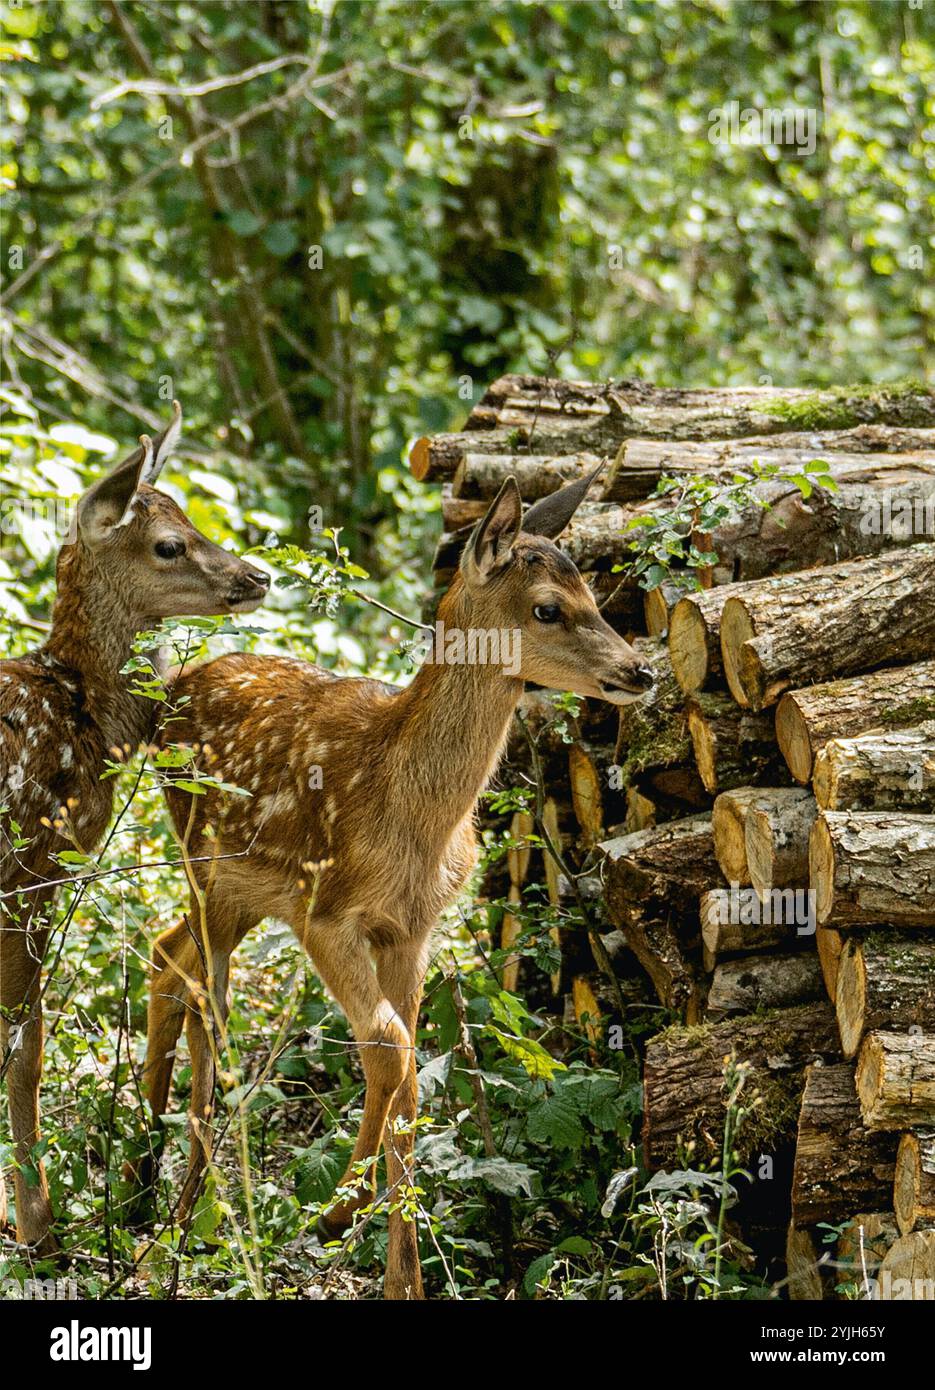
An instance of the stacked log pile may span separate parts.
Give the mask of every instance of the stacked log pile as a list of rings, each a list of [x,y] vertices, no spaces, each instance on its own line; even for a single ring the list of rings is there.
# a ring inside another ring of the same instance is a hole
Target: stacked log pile
[[[531,501],[608,457],[599,496],[580,510],[562,543],[591,581],[611,623],[642,648],[659,675],[650,699],[614,712],[589,704],[556,735],[554,698],[532,691],[503,782],[541,775],[554,835],[575,867],[600,878],[608,935],[629,948],[613,956],[618,971],[634,959],[675,1021],[647,1044],[644,1063],[644,1155],[648,1167],[720,1167],[727,1098],[745,1112],[734,1143],[736,1158],[755,1173],[765,1157],[792,1164],[787,1255],[791,1296],[829,1296],[839,1284],[877,1278],[882,1297],[904,1277],[935,1279],[935,632],[935,399],[929,394],[772,391],[758,388],[693,392],[507,377],[491,386],[460,433],[417,442],[411,456],[415,476],[442,483],[445,527],[434,565],[438,588],[448,583],[469,530],[510,472]],[[758,461],[800,475],[814,458],[824,459],[836,489],[757,482],[750,505],[697,542],[716,557],[693,593],[677,577],[646,595],[627,571],[631,518],[672,505],[653,491],[664,474],[729,480]],[[506,882],[490,886],[517,905],[534,865],[513,853]],[[820,1256],[824,1226],[842,1227],[836,1263]],[[549,895],[558,904],[569,885],[554,874]],[[525,826],[515,813],[509,826],[519,839]]]

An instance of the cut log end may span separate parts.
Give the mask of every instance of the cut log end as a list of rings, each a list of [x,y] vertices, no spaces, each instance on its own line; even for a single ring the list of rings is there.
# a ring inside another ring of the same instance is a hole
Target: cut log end
[[[856,942],[847,945],[840,954],[836,979],[835,1002],[843,1055],[848,1061],[856,1056],[863,1035],[866,1010],[866,971],[863,954]]]
[[[894,1185],[894,1209],[900,1232],[904,1236],[920,1225],[931,1226],[935,1221],[935,1133],[927,1132],[921,1133],[906,1132],[901,1138],[896,1159]]]
[[[416,440],[410,451],[409,459],[410,471],[417,481],[425,481],[430,469],[430,438],[424,436]]]
[[[780,750],[793,777],[802,785],[807,785],[813,774],[814,756],[807,725],[793,695],[787,693],[780,699],[776,713],[776,734]],[[818,795],[816,781],[816,795],[821,805],[825,804]]]
[[[819,926],[826,922],[831,913],[834,900],[834,844],[827,823],[823,817],[819,817],[812,827],[809,844],[809,875],[811,887],[815,894],[816,918]]]
[[[687,720],[697,768],[705,789],[712,794],[717,790],[718,783],[717,768],[717,743],[715,735],[701,711],[696,705],[689,704],[686,709]]]
[[[755,675],[751,666],[752,652],[743,645],[755,636],[754,625],[745,607],[736,599],[728,599],[721,615],[720,633],[722,658],[725,676],[731,692],[737,702],[745,708],[758,707]]]
[[[673,673],[683,693],[688,695],[703,688],[710,674],[710,663],[708,647],[708,632],[703,615],[695,604],[688,600],[683,599],[676,604],[669,621],[669,650]]]

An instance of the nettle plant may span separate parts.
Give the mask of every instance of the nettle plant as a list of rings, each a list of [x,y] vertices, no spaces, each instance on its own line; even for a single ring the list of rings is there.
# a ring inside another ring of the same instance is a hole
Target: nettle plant
[[[729,483],[702,475],[662,476],[652,496],[671,498],[671,507],[630,519],[624,531],[634,533],[629,547],[634,553],[633,561],[614,567],[615,571],[638,579],[640,586],[648,591],[670,582],[685,593],[702,588],[699,572],[718,563],[718,554],[700,549],[697,541],[716,532],[718,528],[737,519],[745,510],[755,506],[767,511],[774,502],[757,490],[764,483],[784,483],[798,489],[804,500],[810,497],[817,486],[832,492],[838,490],[826,460],[816,458],[807,462],[801,472],[786,473],[776,464],[751,463],[749,470],[736,472]]]

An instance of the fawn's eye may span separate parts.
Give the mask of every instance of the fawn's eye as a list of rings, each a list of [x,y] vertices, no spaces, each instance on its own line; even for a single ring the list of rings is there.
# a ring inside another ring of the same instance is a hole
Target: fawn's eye
[[[154,548],[156,555],[161,558],[169,560],[181,557],[185,552],[186,547],[184,542],[179,540],[173,541],[160,541],[156,543]]]
[[[559,604],[544,604],[542,605],[535,605],[533,609],[533,614],[536,619],[544,623],[554,623],[560,620],[561,614],[561,610]]]

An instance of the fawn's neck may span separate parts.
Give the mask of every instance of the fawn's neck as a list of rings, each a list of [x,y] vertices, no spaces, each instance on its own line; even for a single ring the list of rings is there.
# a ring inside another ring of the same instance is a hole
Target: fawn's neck
[[[412,794],[410,804],[417,807],[427,834],[444,839],[473,811],[479,797],[495,771],[505,745],[513,712],[524,687],[522,679],[505,671],[502,663],[444,662],[438,659],[425,662],[399,699],[403,722],[398,746],[399,770]],[[448,632],[471,630],[470,605],[457,579],[439,609],[439,616]]]
[[[60,664],[78,675],[86,711],[100,731],[105,748],[127,744],[133,749],[149,734],[155,710],[155,701],[131,693],[131,687],[137,677],[120,673],[132,654],[134,636],[156,622],[132,610],[133,594],[104,570],[79,544],[62,549],[57,568],[57,594],[53,609],[51,632],[43,650]],[[160,654],[150,654],[160,673],[165,670]]]

